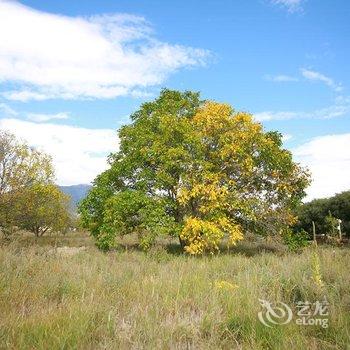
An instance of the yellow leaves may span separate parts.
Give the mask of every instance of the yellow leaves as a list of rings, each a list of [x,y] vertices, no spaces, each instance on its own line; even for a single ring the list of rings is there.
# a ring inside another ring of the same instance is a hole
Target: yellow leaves
[[[228,144],[232,144],[233,139],[240,139],[240,140],[253,138],[254,135],[262,132],[262,126],[258,123],[254,122],[251,115],[243,112],[235,113],[230,105],[211,101],[207,101],[197,112],[193,119],[193,127],[197,129],[203,136],[212,136],[219,137],[223,136],[228,138]]]
[[[281,179],[280,182],[276,184],[276,189],[281,192],[290,193],[292,193],[294,189],[293,188],[290,183],[281,182]]]
[[[228,123],[233,111],[230,105],[226,104],[217,103],[212,101],[209,101],[198,111],[193,119],[194,124],[203,127],[207,132],[212,131],[224,126]]]
[[[222,207],[227,200],[227,197],[229,193],[227,186],[220,184],[220,179],[218,174],[205,174],[202,179],[191,180],[194,182],[187,187],[180,188],[178,195],[178,200],[180,204],[184,206],[189,203],[190,200],[196,200],[199,206],[198,210],[202,213],[207,213],[212,211],[220,207]]]
[[[218,224],[221,228],[223,231],[228,233],[229,243],[229,244],[234,245],[235,245],[238,241],[243,239],[243,235],[241,226],[235,223],[231,220],[226,217],[222,217],[218,219]]]
[[[244,159],[242,163],[242,169],[247,175],[253,171],[254,167],[254,162],[252,158],[250,157],[248,157]]]
[[[185,225],[181,233],[181,239],[187,242],[185,249],[188,253],[193,254],[201,254],[208,250],[212,252],[218,249],[218,244],[223,236],[223,232],[212,222],[199,219],[200,218],[191,217],[186,220]]]
[[[314,251],[312,255],[311,267],[312,271],[312,277],[316,285],[321,288],[324,287],[324,283],[322,279],[321,269],[320,266],[320,260],[316,250]]]
[[[230,291],[235,291],[238,287],[238,285],[224,280],[219,281],[219,280],[214,282],[214,286],[216,289]]]
[[[195,149],[199,156],[188,169],[192,169],[188,173],[183,175],[177,193],[177,200],[183,212],[192,217],[186,221],[181,235],[186,243],[186,251],[191,254],[200,254],[206,251],[213,252],[218,251],[220,242],[226,237],[229,244],[234,244],[243,237],[241,227],[231,220],[239,216],[247,220],[262,221],[263,216],[267,217],[269,208],[274,216],[285,226],[295,221],[293,216],[287,215],[288,209],[283,200],[292,198],[295,191],[295,181],[291,181],[293,173],[288,169],[291,159],[289,154],[279,148],[278,140],[265,133],[261,124],[255,122],[249,113],[235,113],[229,105],[212,102],[206,102],[197,112],[191,121],[198,143]],[[281,208],[276,203],[281,203]]]
[[[278,179],[279,177],[279,172],[275,170],[274,169],[271,173],[271,177],[274,179]]]
[[[296,224],[298,220],[298,217],[291,212],[289,210],[286,214],[286,223],[291,226]]]
[[[29,185],[36,183],[47,183],[52,182],[54,178],[54,174],[51,157],[48,155],[33,148],[28,145],[17,140],[14,135],[0,131],[0,148],[2,149],[0,169],[2,175],[0,179],[0,192],[16,191]]]
[[[193,255],[202,254],[205,252],[209,252],[212,254],[219,250],[219,245],[225,236],[228,236],[229,242],[230,244],[234,244],[239,240],[243,239],[243,235],[240,226],[236,224],[231,220],[225,217],[221,217],[215,220],[205,220],[194,217],[190,217],[186,221],[183,229],[180,235],[181,239],[186,242],[185,251]]]
[[[189,201],[190,197],[190,192],[189,190],[185,188],[181,188],[179,191],[177,198],[179,204],[184,206]]]
[[[212,253],[219,251],[219,246],[222,241],[226,237],[228,244],[235,244],[238,240],[243,239],[242,228],[232,220],[225,216],[225,212],[232,201],[232,193],[230,193],[228,185],[234,186],[235,181],[228,179],[220,173],[211,173],[207,172],[193,178],[189,175],[187,182],[184,182],[183,187],[179,189],[177,200],[183,207],[192,212],[192,216],[188,217],[185,221],[183,229],[180,235],[181,239],[186,242],[185,251],[193,255],[202,254],[206,252]]]

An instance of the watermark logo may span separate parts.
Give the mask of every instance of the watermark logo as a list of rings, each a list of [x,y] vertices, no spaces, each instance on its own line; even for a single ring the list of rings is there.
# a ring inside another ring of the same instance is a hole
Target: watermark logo
[[[261,305],[264,309],[258,313],[258,317],[261,323],[262,323],[266,326],[271,328],[272,325],[277,325],[277,324],[281,325],[289,323],[292,319],[293,315],[291,308],[287,304],[280,302],[276,305],[272,306],[270,302],[259,298]]]
[[[258,317],[261,323],[270,328],[275,325],[284,325],[290,323],[294,317],[294,321],[297,325],[304,326],[308,325],[315,326],[320,326],[324,328],[328,328],[328,316],[329,314],[327,301],[325,297],[324,300],[312,303],[308,301],[298,301],[295,306],[296,311],[294,316],[293,313],[292,308],[283,302],[279,302],[275,304],[263,299],[259,299],[262,309],[258,314]]]

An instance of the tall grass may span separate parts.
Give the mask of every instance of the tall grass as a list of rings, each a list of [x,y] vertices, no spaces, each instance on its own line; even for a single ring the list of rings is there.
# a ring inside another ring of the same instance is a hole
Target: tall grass
[[[97,250],[88,242],[88,249],[71,256],[54,253],[48,238],[44,244],[16,242],[0,246],[0,348],[19,349],[345,349],[350,346],[350,277],[349,272],[350,250],[338,248],[320,248],[316,253],[310,248],[299,254],[284,253],[278,254],[250,249],[247,255],[243,245],[227,254],[211,257],[195,258],[181,255],[171,254],[162,248],[156,248],[147,254],[134,250],[103,253]],[[325,295],[330,303],[329,318],[329,328],[314,326],[298,326],[294,322],[269,328],[259,322],[257,314],[260,310],[259,297],[274,302],[282,301],[293,307],[298,300],[321,301]],[[77,239],[76,243],[80,246],[85,239]],[[318,266],[315,271],[315,253]]]

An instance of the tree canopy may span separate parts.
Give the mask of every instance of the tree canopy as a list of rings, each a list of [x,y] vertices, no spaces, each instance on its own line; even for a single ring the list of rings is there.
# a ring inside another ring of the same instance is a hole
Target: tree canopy
[[[48,229],[59,231],[63,230],[69,225],[70,219],[70,215],[68,211],[69,201],[68,197],[64,195],[54,183],[54,172],[51,157],[46,154],[28,146],[26,143],[18,141],[14,135],[6,132],[0,131],[0,228],[4,234],[9,234],[16,228],[26,229],[33,232],[38,236],[43,235]]]
[[[217,251],[222,241],[234,245],[246,231],[270,234],[281,233],[296,221],[293,211],[304,196],[304,190],[309,181],[308,173],[292,160],[292,153],[282,148],[281,134],[274,132],[265,132],[261,124],[254,121],[249,113],[235,111],[230,105],[211,101],[201,101],[198,93],[173,91],[164,89],[156,100],[145,103],[131,117],[131,123],[119,129],[120,149],[109,156],[110,168],[96,178],[92,189],[79,208],[83,223],[97,239],[97,245],[105,250],[115,245],[116,236],[135,232],[139,234],[141,246],[147,248],[158,235],[178,235],[182,247],[191,254]]]
[[[29,147],[26,143],[18,141],[13,134],[0,130],[0,195],[6,193],[37,183],[49,183],[53,181],[54,177],[54,170],[52,166],[52,161],[50,156],[33,148]]]
[[[57,232],[65,232],[68,228],[71,221],[69,210],[70,201],[69,197],[62,192],[55,184],[36,184],[27,187],[20,192],[15,201],[16,224],[19,228],[33,232],[37,236],[42,236],[49,230]]]
[[[342,221],[341,225],[343,233],[350,234],[350,191],[346,191],[329,198],[320,199],[316,199],[307,203],[306,203],[299,207],[296,213],[298,217],[298,221],[296,224],[296,229],[303,229],[311,235],[312,233],[312,222],[314,221],[317,234],[326,234],[331,232],[329,222],[331,218],[341,219]]]

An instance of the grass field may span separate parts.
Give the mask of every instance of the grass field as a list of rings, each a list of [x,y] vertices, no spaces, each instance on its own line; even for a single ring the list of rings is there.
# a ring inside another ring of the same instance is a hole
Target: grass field
[[[317,249],[309,248],[298,254],[286,252],[267,242],[245,242],[229,252],[217,256],[197,258],[179,255],[174,247],[157,246],[147,254],[129,247],[116,252],[104,253],[97,250],[87,235],[75,234],[70,237],[44,237],[40,239],[24,238],[10,242],[2,242],[0,249],[0,348],[21,349],[350,349],[350,250],[345,248],[321,247]],[[256,316],[261,309],[259,298],[275,302],[282,301],[291,306],[294,312],[297,301],[321,301],[325,295],[329,303],[329,327],[313,326],[301,326],[292,321],[288,324],[265,327]],[[65,251],[54,251],[53,246],[86,246],[85,250],[69,254]]]

